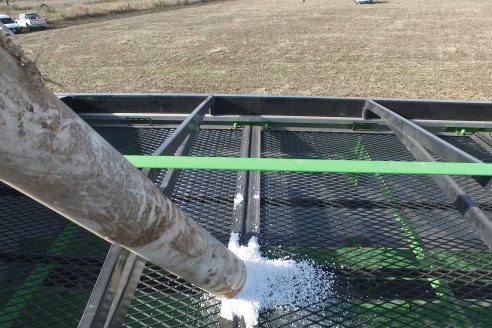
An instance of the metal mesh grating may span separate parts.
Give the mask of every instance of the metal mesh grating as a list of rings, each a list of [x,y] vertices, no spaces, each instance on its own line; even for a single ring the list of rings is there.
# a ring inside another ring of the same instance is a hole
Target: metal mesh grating
[[[323,303],[263,312],[260,319],[262,327],[299,326],[385,327],[460,326],[488,327],[492,312],[492,255],[436,186],[430,178],[387,175],[264,173],[261,177],[261,252],[271,257],[309,258],[333,274],[332,292]],[[50,211],[2,184],[0,188],[0,253],[0,304],[2,308],[0,326],[57,327],[75,326],[84,308],[108,248],[106,243],[77,228]],[[173,327],[217,326],[220,302],[164,270],[147,263],[126,319],[125,326],[134,327],[160,326]],[[410,161],[414,159],[394,136],[389,134],[268,131],[263,132],[262,157],[387,160]],[[198,171],[182,171],[172,199],[222,242],[228,242],[236,180],[236,172]],[[129,128],[97,128],[99,132],[123,154],[152,154],[173,129]],[[191,150],[192,156],[239,156],[241,130],[201,130]],[[459,181],[484,210],[491,210],[492,199],[472,178],[458,177]],[[482,160],[489,161],[491,156],[467,137],[444,137],[450,142]]]
[[[492,218],[492,195],[488,193],[473,179],[469,177],[455,177],[455,179],[468,195],[470,195],[473,199],[480,207],[484,211]],[[442,137],[442,139],[466,152],[471,155],[485,162],[492,162],[492,155],[476,143],[468,136],[455,137],[447,136],[446,137]]]
[[[55,213],[18,192],[2,184],[0,188],[0,265],[0,327],[59,327],[76,326],[95,283],[109,246],[107,243],[64,219]]]
[[[344,133],[326,134],[326,132],[302,131],[267,130],[262,137],[265,147],[262,148],[262,157],[279,158],[323,159],[331,159],[335,160],[346,159],[363,159],[357,152],[355,147],[362,142],[368,151],[381,149],[385,149],[381,156],[380,160],[402,160],[406,161],[414,159],[409,153],[405,153],[406,156],[401,156],[407,149],[397,141],[394,136],[390,134],[356,133]],[[327,151],[327,137],[333,139],[328,153]]]
[[[101,135],[119,151],[122,155],[152,155],[159,147],[172,133],[175,129],[167,128],[153,128],[131,127],[122,128],[120,127],[100,127],[95,130]],[[161,169],[154,182],[156,185],[160,185],[167,171],[166,169]]]
[[[174,129],[164,128],[146,128],[128,127],[124,128],[120,127],[100,127],[94,129],[122,154],[127,155],[151,155],[164,141],[172,133]]]
[[[453,145],[470,154],[484,162],[488,163],[492,162],[492,154],[488,152],[476,143],[468,136],[454,137],[456,136],[443,136],[442,139],[447,142]]]
[[[0,313],[0,327],[65,327],[77,325],[90,295],[109,247],[109,244],[75,225],[43,206],[5,185],[1,184],[0,189]],[[100,128],[96,130],[122,153],[141,154],[152,153],[173,129]]]
[[[218,315],[220,311],[220,302],[208,294],[204,293],[177,277],[147,262],[124,323],[128,327],[146,327],[150,326],[181,327],[186,326],[193,327],[218,325]],[[183,170],[175,188],[172,199],[206,229],[222,242],[227,242],[230,234],[232,210],[237,172]],[[191,156],[239,156],[241,140],[241,130],[212,130],[206,129],[199,132],[190,152]]]
[[[259,239],[264,253],[272,257],[309,258],[334,274],[331,293],[322,304],[311,304],[304,307],[263,312],[260,316],[260,325],[265,327],[294,326],[352,326],[375,327],[469,326],[484,327],[488,325],[492,312],[492,255],[429,177],[387,175],[263,173],[261,177],[261,234]],[[317,158],[383,160],[414,160],[395,136],[383,134],[263,131],[262,157]]]

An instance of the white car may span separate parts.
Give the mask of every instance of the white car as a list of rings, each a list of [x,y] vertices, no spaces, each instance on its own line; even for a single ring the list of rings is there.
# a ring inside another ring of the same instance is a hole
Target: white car
[[[36,13],[27,13],[25,14],[20,14],[17,19],[16,21],[19,26],[28,30],[41,29],[43,29],[47,28],[47,24],[46,20],[41,17]]]
[[[373,3],[373,0],[355,0],[355,3],[358,4],[369,4]]]
[[[11,31],[12,33],[17,34],[22,32],[22,31],[20,27],[17,23],[12,20],[12,18],[7,15],[4,15],[0,14],[0,23]],[[2,25],[0,25],[0,29],[2,29]]]

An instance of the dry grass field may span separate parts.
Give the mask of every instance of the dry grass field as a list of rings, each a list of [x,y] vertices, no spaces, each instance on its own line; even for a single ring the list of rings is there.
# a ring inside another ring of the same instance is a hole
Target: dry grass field
[[[130,14],[153,11],[163,10],[168,8],[204,2],[210,2],[215,0],[118,0],[10,0],[8,6],[5,0],[0,0],[0,13],[8,15],[15,19],[19,14],[27,12],[38,12],[42,17],[47,19],[52,27],[66,26],[64,23],[86,19],[101,18],[106,18],[113,15]]]
[[[352,0],[235,0],[182,7],[173,10],[135,15],[121,15],[98,21],[79,21],[74,25],[19,36],[18,40],[36,59],[43,74],[57,83],[49,85],[57,92],[154,92],[229,93],[380,97],[438,99],[492,100],[492,0],[381,0],[375,5],[356,5]]]

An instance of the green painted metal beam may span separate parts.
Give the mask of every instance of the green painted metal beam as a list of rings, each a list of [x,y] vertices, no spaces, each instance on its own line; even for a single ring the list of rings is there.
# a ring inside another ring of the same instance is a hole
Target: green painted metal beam
[[[128,155],[124,157],[137,168],[186,169],[210,170],[250,171],[273,172],[303,172],[328,173],[387,174],[418,175],[442,175],[465,176],[492,176],[492,164],[476,163],[423,162],[385,161],[351,160],[329,160],[295,159],[249,158],[209,157],[177,156],[149,156]]]

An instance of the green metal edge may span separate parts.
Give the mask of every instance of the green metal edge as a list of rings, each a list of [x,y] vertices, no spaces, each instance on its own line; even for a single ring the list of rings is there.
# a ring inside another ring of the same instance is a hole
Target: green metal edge
[[[492,164],[478,163],[422,162],[387,161],[347,160],[324,160],[302,159],[246,158],[212,157],[180,156],[153,156],[125,155],[126,159],[133,165],[138,168],[184,169],[209,170],[248,171],[273,172],[300,172],[323,173],[345,173],[368,174],[390,174],[413,175],[441,175],[464,176],[492,176]]]

